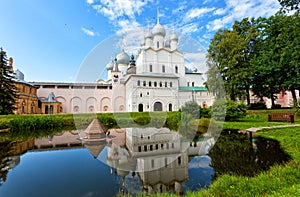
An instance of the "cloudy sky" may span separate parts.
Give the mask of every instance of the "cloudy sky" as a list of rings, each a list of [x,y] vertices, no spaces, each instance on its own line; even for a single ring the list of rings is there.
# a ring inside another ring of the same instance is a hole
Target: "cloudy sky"
[[[130,53],[135,54],[141,41],[143,33],[148,27],[152,28],[156,24],[158,8],[159,10],[160,23],[170,32],[174,31],[180,35],[180,45],[187,55],[187,59],[197,60],[208,47],[211,39],[217,30],[221,28],[230,28],[235,20],[240,20],[247,17],[269,16],[277,12],[280,6],[277,0],[189,0],[185,1],[171,0],[9,0],[1,2],[0,13],[1,22],[0,39],[0,45],[8,54],[14,58],[14,67],[24,72],[26,81],[53,81],[68,82],[75,81],[83,70],[91,70],[98,77],[105,77],[105,66],[109,59],[117,54],[123,48]],[[191,44],[198,45],[189,48]],[[96,80],[94,75],[90,80]]]

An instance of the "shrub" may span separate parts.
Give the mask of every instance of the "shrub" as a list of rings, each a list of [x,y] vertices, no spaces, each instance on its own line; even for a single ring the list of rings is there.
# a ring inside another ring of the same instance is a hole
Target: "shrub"
[[[236,118],[241,118],[246,116],[246,105],[242,104],[244,103],[239,104],[233,101],[230,100],[226,102],[226,114],[225,119],[226,121],[231,120],[238,119]]]
[[[257,103],[251,103],[248,108],[248,109],[253,110],[260,110],[267,109],[267,108],[264,102],[259,102]]]

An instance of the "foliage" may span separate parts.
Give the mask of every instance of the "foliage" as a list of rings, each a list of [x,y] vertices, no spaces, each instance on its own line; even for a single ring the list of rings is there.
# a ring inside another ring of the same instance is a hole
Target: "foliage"
[[[181,109],[181,113],[187,114],[191,115],[189,116],[196,119],[200,118],[200,112],[199,105],[194,101],[189,101],[187,102],[183,105]]]
[[[300,5],[299,7],[300,1],[298,0],[278,0],[280,4],[284,10],[285,11],[290,11],[295,10],[300,11]]]
[[[256,70],[253,77],[255,80],[252,89],[254,93],[260,97],[265,96],[272,99],[272,106],[274,106],[276,97],[274,97],[274,93],[278,93],[281,91],[290,90],[293,96],[294,106],[297,102],[297,99],[295,91],[300,85],[300,79],[297,77],[300,72],[299,66],[300,48],[300,40],[295,38],[300,36],[299,28],[300,24],[300,17],[296,12],[294,15],[286,16],[278,12],[277,14],[266,19],[262,18],[259,19],[259,26],[260,30],[259,41],[257,45],[255,57],[252,59],[251,64]]]
[[[12,114],[15,109],[15,105],[17,97],[17,90],[15,85],[14,82],[15,76],[14,78],[13,72],[10,67],[6,56],[6,52],[1,48],[0,49],[0,115]]]
[[[260,110],[267,109],[266,104],[263,102],[258,102],[256,103],[251,103],[248,107],[248,109],[255,110]]]
[[[254,19],[245,18],[241,21],[236,21],[234,25],[232,30],[225,29],[225,30],[220,29],[215,35],[210,44],[207,57],[207,63],[209,68],[208,75],[208,79],[206,84],[219,84],[217,85],[210,85],[209,91],[213,92],[218,91],[215,89],[220,87],[220,83],[221,77],[224,82],[226,93],[230,95],[231,100],[235,100],[237,96],[238,97],[242,98],[246,96],[248,104],[250,104],[250,96],[249,92],[251,83],[250,84],[253,69],[250,65],[250,60],[253,55],[254,51],[254,44],[258,33],[256,29],[256,24]]]
[[[232,120],[243,117],[246,115],[246,106],[242,103],[240,103],[240,104],[230,100],[228,102],[227,100],[226,107],[226,115],[225,119],[226,121],[231,120]]]

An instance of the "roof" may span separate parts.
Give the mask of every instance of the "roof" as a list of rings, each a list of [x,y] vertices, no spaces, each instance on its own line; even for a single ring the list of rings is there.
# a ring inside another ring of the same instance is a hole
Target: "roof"
[[[179,87],[179,90],[182,91],[207,91],[207,88],[200,86],[195,86],[193,87]]]

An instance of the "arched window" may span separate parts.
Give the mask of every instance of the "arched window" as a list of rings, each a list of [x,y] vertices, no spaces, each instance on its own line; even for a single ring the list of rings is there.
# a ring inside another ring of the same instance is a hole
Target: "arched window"
[[[165,82],[165,87],[167,87],[167,82]]]
[[[170,102],[169,107],[169,111],[172,111],[172,104]]]
[[[139,112],[143,112],[143,104],[139,104],[138,106],[138,110]]]
[[[143,81],[143,86],[146,86],[146,81]]]
[[[192,87],[194,87],[194,82],[192,82]]]
[[[157,82],[154,82],[154,87],[157,87]]]
[[[140,86],[140,80],[137,81],[137,86]]]
[[[159,85],[161,88],[163,85],[161,81]]]
[[[178,66],[176,64],[175,69],[175,73],[178,73]]]
[[[162,73],[165,73],[165,65],[162,65]]]
[[[151,81],[149,81],[148,84],[149,87],[151,87]]]
[[[164,109],[162,107],[162,103],[160,102],[155,102],[154,105],[154,111],[161,111]]]
[[[170,87],[172,87],[172,82],[170,82]]]
[[[150,64],[149,69],[149,70],[151,73],[153,69],[152,68],[152,64]]]
[[[89,106],[89,112],[93,112],[94,110],[94,106]]]
[[[159,48],[159,41],[157,41],[157,48]]]

